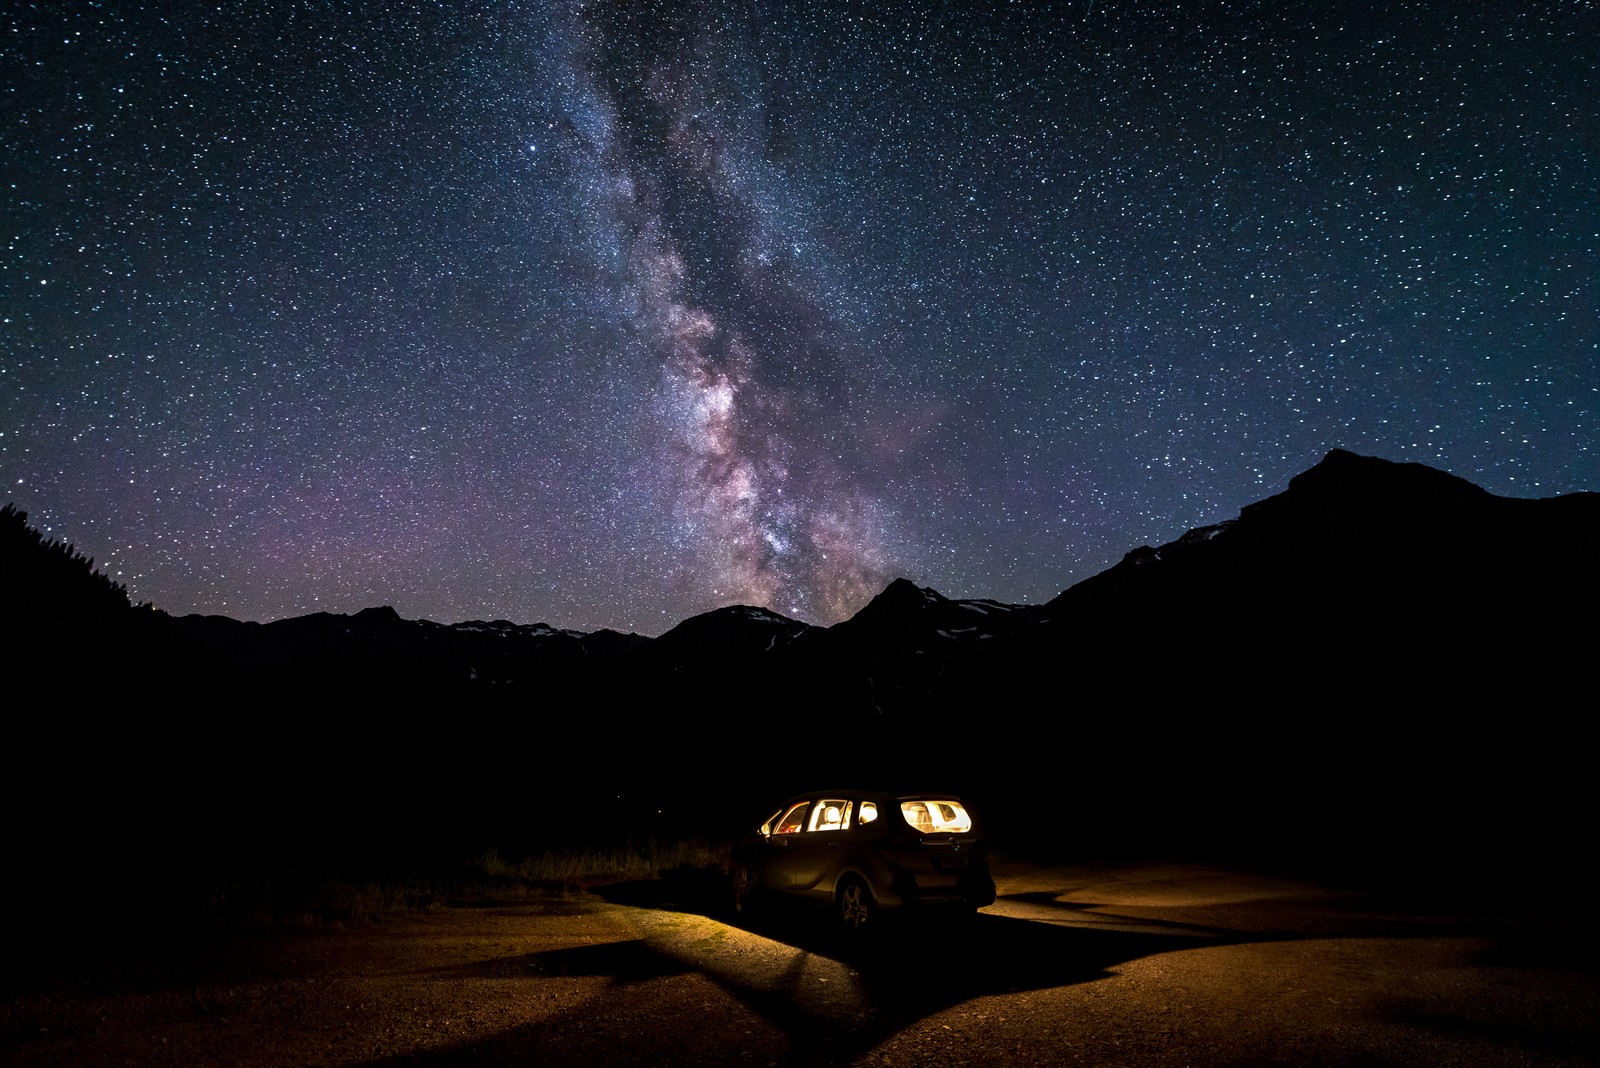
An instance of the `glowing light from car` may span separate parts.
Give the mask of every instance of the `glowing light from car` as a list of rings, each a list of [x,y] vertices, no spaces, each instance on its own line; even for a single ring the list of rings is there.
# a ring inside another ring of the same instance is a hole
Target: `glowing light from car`
[[[962,804],[954,801],[936,800],[903,801],[900,807],[904,818],[909,825],[921,833],[961,833],[971,829],[972,821]]]
[[[817,802],[812,812],[808,830],[813,831],[836,831],[849,829],[852,802],[844,799],[824,799]]]

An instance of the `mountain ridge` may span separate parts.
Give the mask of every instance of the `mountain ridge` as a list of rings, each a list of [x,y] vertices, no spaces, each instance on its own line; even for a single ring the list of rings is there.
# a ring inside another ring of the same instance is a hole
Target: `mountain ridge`
[[[1364,634],[1384,638],[1429,633],[1473,641],[1518,621],[1511,638],[1524,645],[1558,633],[1560,622],[1550,611],[1600,594],[1600,496],[1590,491],[1536,499],[1500,497],[1442,470],[1334,449],[1273,496],[1248,504],[1232,520],[1193,529],[1165,545],[1135,547],[1117,564],[1062,591],[1043,605],[1019,605],[978,598],[955,599],[898,577],[849,619],[821,628],[759,606],[729,605],[683,620],[659,637],[482,620],[446,624],[404,618],[387,605],[347,615],[322,612],[261,623],[126,609],[140,631],[134,647],[165,652],[169,672],[221,677],[240,671],[255,684],[303,673],[326,685],[587,686],[579,677],[604,665],[683,675],[772,662],[804,674],[850,676],[863,687],[907,701],[926,699],[925,675],[988,670],[993,657],[1014,671],[1017,659],[1068,648],[1121,657],[1132,634],[1151,634],[1175,647],[1212,647],[1232,640],[1280,650]],[[28,628],[13,606],[11,629]]]
[[[407,853],[465,839],[538,851],[556,834],[714,830],[818,782],[918,781],[981,799],[1017,840],[1047,849],[1267,849],[1306,857],[1385,855],[1418,866],[1445,850],[1466,858],[1490,846],[1521,857],[1561,847],[1590,808],[1581,792],[1593,773],[1570,707],[1587,686],[1600,596],[1600,493],[1530,500],[1497,497],[1441,471],[1337,452],[1233,519],[1130,554],[1037,607],[949,597],[902,577],[847,620],[823,629],[756,606],[727,606],[687,619],[659,638],[493,621],[408,621],[388,607],[259,623],[125,607],[84,619],[4,613],[13,684],[46,707],[87,711],[27,718],[30,730],[56,734],[30,750],[117,800],[146,806],[150,824],[174,829],[174,855],[204,857],[219,839],[293,852],[311,827],[328,856],[347,858],[353,842]],[[559,795],[583,820],[530,819],[531,805]],[[38,547],[0,560],[7,581]]]
[[[1460,630],[1463,618],[1522,617],[1548,603],[1564,603],[1582,590],[1600,591],[1600,560],[1591,549],[1600,537],[1600,493],[1583,492],[1538,499],[1499,497],[1466,480],[1421,464],[1402,464],[1334,449],[1320,463],[1291,479],[1286,491],[1245,506],[1233,521],[1195,529],[1162,546],[1136,548],[1114,566],[1074,585],[1044,606],[1048,616],[1091,615],[1125,619],[1145,614],[1190,623],[1202,618],[1260,632],[1290,619],[1320,634],[1366,626],[1387,633],[1410,626]]]

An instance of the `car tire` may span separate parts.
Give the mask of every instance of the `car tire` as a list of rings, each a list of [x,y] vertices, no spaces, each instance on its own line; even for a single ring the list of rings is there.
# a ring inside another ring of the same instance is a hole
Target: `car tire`
[[[735,868],[732,874],[731,910],[737,915],[750,915],[756,888],[753,872],[749,868],[741,866]]]
[[[850,877],[840,882],[837,893],[837,901],[839,916],[847,930],[860,933],[876,926],[877,906],[870,890],[862,880],[856,877]]]

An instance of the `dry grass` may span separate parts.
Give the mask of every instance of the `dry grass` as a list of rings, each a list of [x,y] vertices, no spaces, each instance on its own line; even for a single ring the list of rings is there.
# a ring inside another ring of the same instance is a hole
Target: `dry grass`
[[[606,884],[654,879],[667,872],[691,869],[706,871],[723,869],[727,850],[702,839],[653,839],[600,848],[554,849],[523,857],[503,856],[493,847],[471,858],[456,871],[428,877],[400,874],[357,879],[331,875],[306,874],[275,879],[245,879],[213,885],[192,899],[187,912],[191,921],[232,926],[357,927],[380,921],[385,918],[427,912],[447,905],[469,907],[511,903],[577,894]]]
[[[608,882],[653,878],[665,871],[682,868],[710,868],[723,866],[727,850],[700,839],[652,839],[642,842],[628,842],[614,847],[579,850],[550,850],[517,859],[501,857],[496,849],[489,849],[474,859],[472,867],[491,879],[507,879],[537,885],[590,886]]]
[[[213,886],[197,905],[193,920],[232,926],[359,927],[390,917],[430,911],[452,897],[446,882],[398,877],[351,880],[334,877],[313,877],[278,881],[240,880]]]

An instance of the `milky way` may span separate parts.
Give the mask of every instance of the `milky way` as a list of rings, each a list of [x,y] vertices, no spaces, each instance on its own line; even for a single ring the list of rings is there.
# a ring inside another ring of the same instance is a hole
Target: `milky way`
[[[708,9],[676,12],[600,7],[571,22],[594,154],[606,202],[597,219],[615,231],[614,294],[638,344],[659,364],[660,383],[653,412],[668,432],[654,459],[669,510],[693,550],[687,581],[708,587],[711,597],[767,606],[802,618],[838,620],[858,608],[887,581],[882,521],[850,422],[849,339],[810,293],[810,281],[793,264],[781,220],[763,217],[762,198],[782,182],[763,162],[768,154],[766,118],[758,102],[745,102],[724,50],[754,31]]]
[[[1533,497],[1600,487],[1600,191],[1594,101],[1600,98],[1600,9],[1588,3],[1018,2],[423,3],[264,5],[12,5],[1,18],[0,473],[5,496],[158,607],[258,619],[389,604],[411,618],[491,618],[658,633],[689,614],[747,601],[820,623],[845,617],[897,574],[955,595],[1039,603],[1140,546],[1231,517],[1335,448],[1440,466],[1498,493]]]

